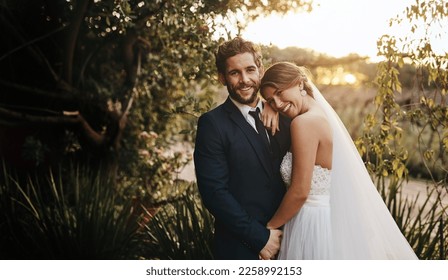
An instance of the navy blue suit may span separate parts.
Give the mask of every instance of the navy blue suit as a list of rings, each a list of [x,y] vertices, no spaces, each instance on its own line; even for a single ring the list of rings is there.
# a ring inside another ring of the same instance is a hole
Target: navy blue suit
[[[280,117],[280,130],[274,137],[270,137],[271,147],[271,152],[263,143],[256,132],[228,97],[225,103],[199,117],[194,155],[194,160],[199,191],[206,207],[215,218],[215,231],[213,249],[215,259],[258,259],[258,254],[268,241],[270,231],[266,229],[266,224],[273,215],[278,207],[285,192],[285,186],[280,175],[280,164],[283,157],[290,145],[289,121]]]

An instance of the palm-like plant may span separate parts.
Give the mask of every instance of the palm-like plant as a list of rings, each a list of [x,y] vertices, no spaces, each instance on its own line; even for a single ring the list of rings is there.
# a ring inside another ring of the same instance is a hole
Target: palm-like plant
[[[213,218],[203,205],[197,192],[194,183],[190,183],[188,191],[177,199],[159,208],[157,212],[148,223],[144,225],[147,236],[146,242],[146,248],[145,257],[151,259],[172,259],[179,260],[186,259],[190,260],[199,259],[212,259],[211,244],[213,233]]]
[[[115,190],[112,183],[108,179],[100,174],[94,174],[82,168],[76,167],[70,169],[66,174],[50,172],[45,180],[30,177],[25,182],[20,182],[4,169],[5,180],[0,185],[2,198],[1,207],[3,214],[3,220],[0,224],[0,230],[5,238],[1,245],[2,258],[9,259],[119,259],[137,258],[139,244],[136,217],[132,215],[132,208],[130,203],[122,198]]]

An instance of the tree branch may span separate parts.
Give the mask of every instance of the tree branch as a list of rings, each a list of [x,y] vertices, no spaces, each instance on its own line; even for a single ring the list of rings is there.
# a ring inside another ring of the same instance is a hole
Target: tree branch
[[[11,50],[4,54],[0,57],[0,61],[4,60],[6,58],[14,53],[23,49],[24,48],[28,47],[41,40],[51,36],[52,35],[66,28],[66,26],[62,26],[48,33],[38,37],[32,40],[25,42],[21,45]]]
[[[0,107],[0,116],[12,119],[16,121],[20,121],[30,123],[34,123],[55,124],[78,125],[82,130],[82,132],[90,142],[92,144],[96,146],[102,146],[105,142],[105,138],[104,134],[95,131],[78,111],[71,112],[69,111],[63,111],[62,115],[54,116],[38,116],[27,113],[19,112],[3,108]]]
[[[16,94],[20,94],[20,92],[26,92],[39,95],[45,97],[51,98],[63,101],[72,103],[76,102],[76,100],[73,94],[69,95],[66,94],[62,95],[58,93],[51,91],[49,91],[30,86],[21,84],[13,83],[12,82],[0,79],[0,85],[3,85],[9,88],[17,90],[13,93]],[[1,94],[5,95],[5,92]]]
[[[70,85],[72,85],[73,73],[73,61],[75,48],[80,27],[88,6],[90,1],[91,0],[81,0],[77,2],[76,8],[72,22],[70,26],[68,35],[65,47],[64,68],[64,77],[66,82]]]

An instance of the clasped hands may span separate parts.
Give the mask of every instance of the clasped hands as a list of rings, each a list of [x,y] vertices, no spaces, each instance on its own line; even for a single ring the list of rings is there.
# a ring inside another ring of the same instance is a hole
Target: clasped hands
[[[264,248],[260,251],[259,256],[260,260],[266,260],[275,259],[275,258],[279,251],[282,235],[282,231],[278,229],[270,229],[270,235],[267,243]]]

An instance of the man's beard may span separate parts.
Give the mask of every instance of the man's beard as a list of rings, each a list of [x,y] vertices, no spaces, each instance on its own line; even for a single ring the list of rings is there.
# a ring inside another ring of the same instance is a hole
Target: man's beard
[[[241,95],[238,94],[236,89],[232,87],[228,86],[227,85],[228,92],[231,98],[242,104],[251,104],[257,100],[258,95],[257,93],[259,88],[257,85],[253,85],[255,86],[252,86],[253,90],[253,92],[249,98],[248,99],[244,99]]]

